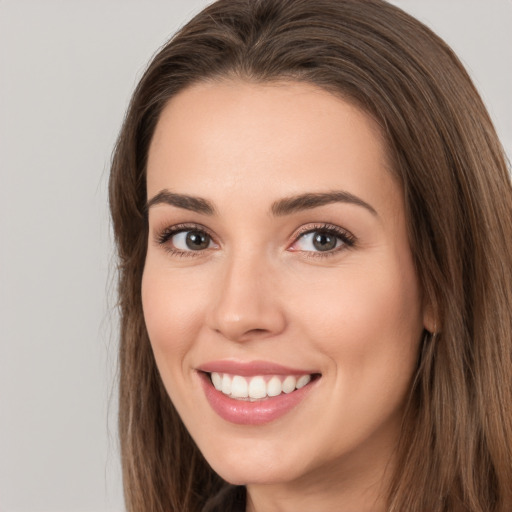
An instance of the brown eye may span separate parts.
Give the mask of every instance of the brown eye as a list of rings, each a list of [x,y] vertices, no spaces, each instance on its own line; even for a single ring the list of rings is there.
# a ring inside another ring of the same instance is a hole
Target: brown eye
[[[168,238],[174,249],[181,251],[201,251],[209,248],[212,244],[211,237],[206,232],[199,230],[182,230]]]
[[[331,230],[321,229],[316,229],[302,234],[297,240],[294,245],[294,249],[306,252],[327,252],[334,251],[344,245],[349,245],[348,240],[343,235],[336,233]]]
[[[202,250],[208,248],[210,244],[210,239],[209,235],[203,232],[197,231],[187,231],[186,234],[186,246],[191,250]]]
[[[338,237],[330,233],[324,232],[314,232],[312,239],[312,245],[319,251],[328,251],[336,248],[338,241]]]

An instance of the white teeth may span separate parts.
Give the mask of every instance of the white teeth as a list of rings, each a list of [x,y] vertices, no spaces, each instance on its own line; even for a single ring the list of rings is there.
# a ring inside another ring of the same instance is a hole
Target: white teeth
[[[221,389],[222,393],[226,394],[227,395],[231,394],[231,381],[232,381],[229,375],[225,374],[224,374],[222,378],[222,385]]]
[[[216,372],[211,372],[211,380],[215,388],[224,394],[236,399],[256,400],[271,397],[277,396],[284,392],[288,394],[307,385],[311,380],[311,375],[302,375],[298,377],[291,375],[284,377],[275,375],[269,378],[263,376],[245,377],[236,375],[224,374]]]
[[[282,386],[281,381],[277,376],[273,376],[269,381],[267,384],[267,394],[271,397],[276,396],[282,393]]]
[[[311,380],[311,376],[309,375],[303,375],[297,380],[296,387],[298,390],[308,384]]]
[[[296,384],[296,378],[293,376],[287,376],[283,382],[282,384],[282,388],[284,393],[290,393],[295,390]]]
[[[215,372],[211,374],[211,379],[213,384],[216,389],[220,391],[222,388],[222,378],[220,374]]]
[[[231,396],[235,398],[246,398],[249,396],[248,389],[248,384],[245,378],[239,376],[235,376],[232,378],[231,389]]]
[[[250,398],[258,399],[259,398],[264,398],[267,394],[266,384],[263,378],[258,376],[251,379],[249,386],[248,393]]]

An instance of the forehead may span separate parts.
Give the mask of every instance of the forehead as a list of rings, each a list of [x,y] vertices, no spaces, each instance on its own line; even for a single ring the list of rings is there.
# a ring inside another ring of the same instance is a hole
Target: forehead
[[[375,195],[385,196],[398,190],[390,171],[386,145],[377,123],[361,109],[320,88],[309,84],[290,82],[259,84],[228,80],[220,82],[201,83],[186,89],[170,100],[162,112],[151,143],[148,159],[148,198],[166,188],[193,195],[208,196],[217,192],[243,194],[252,197],[276,199],[280,196],[342,188],[369,200]]]

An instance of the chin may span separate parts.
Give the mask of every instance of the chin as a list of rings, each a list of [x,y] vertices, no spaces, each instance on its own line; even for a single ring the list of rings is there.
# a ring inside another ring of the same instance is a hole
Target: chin
[[[287,443],[278,443],[282,446],[277,447],[272,443],[258,442],[253,439],[247,440],[238,447],[236,442],[230,443],[217,443],[212,451],[212,443],[208,444],[210,449],[201,450],[206,459],[215,472],[229,483],[236,485],[261,484],[275,484],[295,480],[307,471],[304,464],[293,450],[285,449],[282,445]],[[253,445],[248,447],[248,442]]]
[[[298,476],[288,469],[281,466],[277,466],[268,461],[265,463],[260,463],[252,461],[247,461],[229,464],[226,460],[217,465],[211,465],[218,475],[229,483],[236,485],[253,485],[257,484],[261,485],[282,483],[293,480]]]

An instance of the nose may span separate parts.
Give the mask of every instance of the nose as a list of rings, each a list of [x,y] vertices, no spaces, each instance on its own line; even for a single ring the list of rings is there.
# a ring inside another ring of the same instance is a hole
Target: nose
[[[251,255],[233,257],[226,261],[222,272],[218,290],[217,299],[211,306],[209,314],[209,324],[212,329],[231,341],[242,342],[274,336],[282,332],[286,326],[286,317],[280,303],[278,289],[276,285],[276,270],[266,263],[261,256]]]

